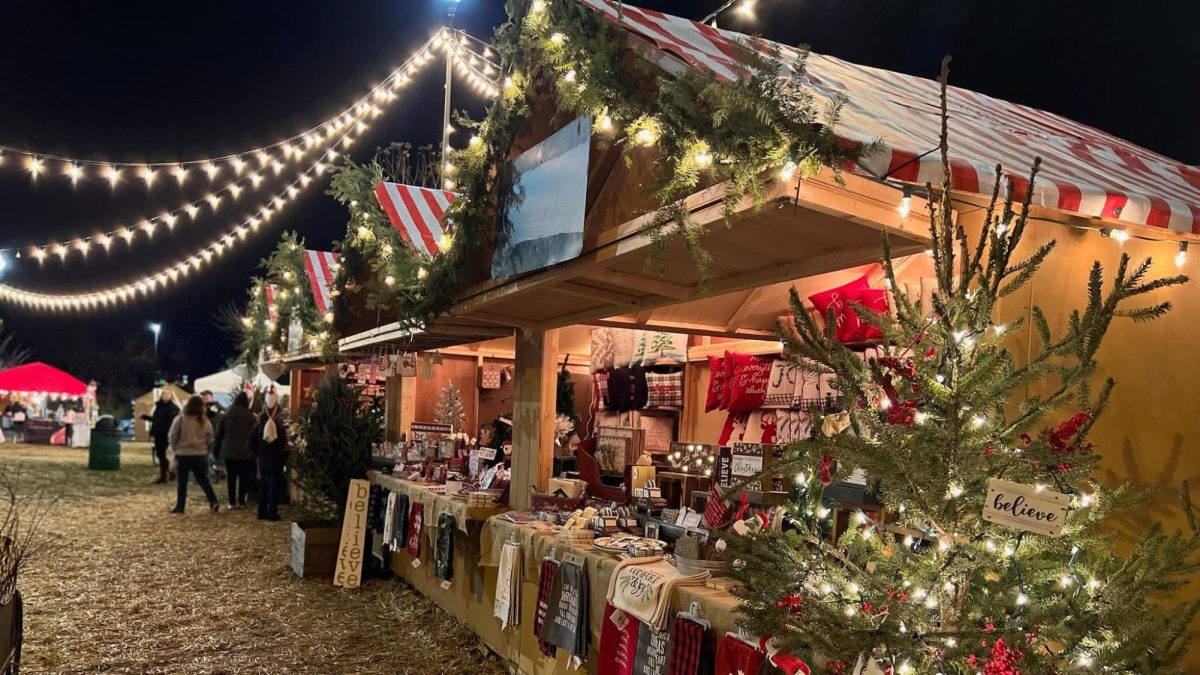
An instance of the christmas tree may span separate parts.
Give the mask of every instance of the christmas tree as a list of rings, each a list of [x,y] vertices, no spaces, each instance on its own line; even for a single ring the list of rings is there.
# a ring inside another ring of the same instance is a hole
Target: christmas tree
[[[1020,363],[1005,346],[1005,327],[992,319],[997,301],[1027,284],[1055,247],[1051,241],[1020,260],[1015,255],[1025,229],[1038,168],[1035,162],[1022,200],[1014,201],[1013,181],[1002,196],[1000,167],[981,233],[969,235],[953,216],[949,179],[930,191],[931,252],[938,286],[930,308],[894,292],[895,316],[856,311],[883,332],[887,355],[868,359],[842,345],[807,312],[793,290],[794,326],[780,327],[786,350],[805,368],[835,375],[844,409],[815,412],[813,438],[793,444],[772,473],[794,477],[797,484],[783,532],[763,532],[734,540],[744,624],[755,634],[771,635],[776,647],[828,672],[881,672],[899,674],[1172,673],[1190,638],[1188,627],[1200,605],[1171,597],[1198,570],[1196,520],[1184,484],[1180,495],[1192,532],[1168,533],[1157,523],[1146,528],[1123,556],[1105,522],[1114,511],[1136,505],[1144,496],[1128,485],[1109,490],[1092,481],[1100,455],[1087,438],[1112,389],[1112,380],[1094,388],[1097,350],[1113,320],[1151,321],[1170,310],[1168,302],[1131,304],[1149,292],[1187,282],[1185,277],[1150,279],[1150,260],[1135,264],[1125,255],[1111,276],[1096,262],[1089,273],[1087,306],[1072,313],[1062,334],[1052,334],[1048,320],[1036,306],[1030,312],[1035,338]],[[983,519],[992,478],[1023,484],[1040,493],[1064,493],[1070,504],[1059,537],[1015,529]],[[822,489],[863,468],[882,510],[853,512],[836,542],[829,502]],[[941,154],[944,174],[949,175],[944,68]],[[883,264],[889,288],[899,288],[885,240]]]
[[[382,413],[361,401],[359,389],[336,375],[329,375],[322,380],[313,392],[313,400],[300,419],[296,450],[289,460],[289,466],[295,470],[295,480],[303,495],[302,509],[310,516],[338,519],[342,516],[351,479],[364,478],[372,467],[372,448],[380,439],[382,431]]]
[[[434,411],[434,419],[437,423],[451,425],[453,433],[460,431],[466,416],[464,408],[464,403],[459,389],[453,381],[449,381],[442,390],[442,394]]]

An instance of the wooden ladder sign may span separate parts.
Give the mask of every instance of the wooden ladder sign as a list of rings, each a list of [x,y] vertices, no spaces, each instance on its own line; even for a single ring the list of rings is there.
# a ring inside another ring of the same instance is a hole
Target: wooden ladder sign
[[[349,487],[333,585],[348,588],[358,588],[361,582],[364,560],[367,514],[370,492],[370,482],[364,479],[352,479]]]
[[[998,479],[991,479],[984,506],[983,517],[986,521],[1044,535],[1060,537],[1071,499],[1069,495],[1049,490]]]

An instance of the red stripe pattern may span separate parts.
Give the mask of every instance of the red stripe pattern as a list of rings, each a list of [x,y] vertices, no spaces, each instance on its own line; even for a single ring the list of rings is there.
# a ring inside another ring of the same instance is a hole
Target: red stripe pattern
[[[332,308],[332,300],[330,292],[334,285],[339,256],[337,253],[324,251],[305,250],[305,271],[310,283],[315,307],[319,315],[323,315]]]
[[[402,238],[414,251],[432,257],[439,255],[443,247],[443,238],[449,230],[443,223],[445,214],[457,195],[449,191],[385,182],[381,182],[375,189],[377,199],[393,225],[399,232]]]
[[[1035,205],[1185,233],[1200,233],[1200,168],[1186,165],[1094,128],[1054,114],[953,87],[948,91],[952,185],[963,192],[989,195],[995,166],[1000,163],[1019,192],[1028,189],[1024,178],[1035,157],[1041,157],[1044,165],[1032,197]],[[651,42],[671,56],[727,82],[746,72],[735,56],[734,41],[763,52],[778,49],[787,76],[802,78],[818,108],[840,96],[848,97],[836,134],[847,144],[883,139],[888,148],[861,160],[859,169],[879,178],[898,168],[890,177],[915,183],[940,182],[942,171],[937,151],[918,157],[937,147],[939,134],[939,86],[936,81],[858,65],[828,56],[810,53],[803,73],[798,67],[800,52],[793,48],[611,0],[577,0],[615,24]]]
[[[264,292],[268,315],[268,319],[273,322],[277,321],[277,307],[275,301],[275,286],[271,284],[264,285]]]

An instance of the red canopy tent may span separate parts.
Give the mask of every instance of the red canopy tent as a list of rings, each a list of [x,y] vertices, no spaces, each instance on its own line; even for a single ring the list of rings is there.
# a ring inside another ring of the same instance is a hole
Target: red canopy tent
[[[88,385],[65,372],[41,362],[33,362],[5,370],[0,372],[0,397],[14,394],[30,396],[44,395],[54,398],[83,398],[87,392]]]

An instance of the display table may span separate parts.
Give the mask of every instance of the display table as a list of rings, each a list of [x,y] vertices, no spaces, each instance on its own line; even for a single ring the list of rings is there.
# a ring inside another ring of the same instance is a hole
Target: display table
[[[436,523],[441,514],[448,513],[454,516],[459,530],[465,533],[469,531],[469,523],[474,522],[482,523],[491,517],[508,511],[507,505],[499,505],[485,508],[468,506],[466,502],[447,495],[432,492],[433,485],[422,482],[410,481],[387,474],[372,471],[367,474],[373,483],[393,492],[407,495],[410,503],[423,502],[426,522]]]
[[[593,548],[591,542],[574,543],[558,537],[556,531],[539,528],[533,524],[516,524],[501,518],[492,518],[486,523],[481,536],[481,564],[490,568],[498,568],[502,546],[510,537],[522,545],[524,585],[532,584],[536,590],[541,560],[552,554],[556,560],[562,561],[566,558],[573,558],[583,566],[589,580],[590,598],[589,618],[593,637],[598,639],[603,618],[606,591],[618,560],[616,556]],[[681,587],[675,591],[673,601],[674,611],[688,610],[693,602],[699,603],[700,615],[711,622],[717,632],[736,630],[736,617],[737,599],[728,592],[700,587]],[[530,598],[521,598],[536,603],[536,594]]]
[[[596,659],[607,586],[618,558],[592,548],[590,543],[574,545],[557,537],[557,533],[531,524],[515,524],[499,517],[507,508],[470,509],[462,501],[431,492],[429,485],[374,472],[369,475],[373,483],[423,503],[426,517],[419,557],[415,558],[403,550],[385,553],[393,572],[466,625],[485,643],[515,666],[516,672],[528,675],[562,675],[596,672]],[[559,561],[569,556],[585,570],[590,588],[589,622],[592,635],[589,657],[583,671],[571,667],[567,654],[560,649],[555,658],[542,656],[533,629],[541,560],[552,552]],[[522,545],[521,619],[519,624],[503,631],[493,612],[501,547],[510,536]],[[700,615],[711,622],[718,636],[735,628],[737,599],[728,592],[696,587],[677,588],[673,598],[673,609],[683,611],[698,603]],[[453,556],[453,579],[447,584],[435,576],[433,564],[437,517],[444,512],[455,515],[457,526]]]

